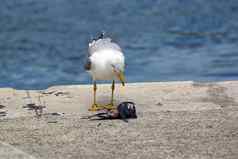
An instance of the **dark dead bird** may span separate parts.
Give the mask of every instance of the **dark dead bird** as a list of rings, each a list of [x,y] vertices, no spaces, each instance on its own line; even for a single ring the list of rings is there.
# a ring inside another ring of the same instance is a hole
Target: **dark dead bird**
[[[122,102],[116,107],[118,108],[114,110],[106,109],[102,110],[102,112],[89,116],[86,116],[81,119],[99,120],[119,119],[121,119],[126,122],[128,122],[127,118],[128,119],[133,118],[137,118],[136,109],[135,103],[131,102]]]

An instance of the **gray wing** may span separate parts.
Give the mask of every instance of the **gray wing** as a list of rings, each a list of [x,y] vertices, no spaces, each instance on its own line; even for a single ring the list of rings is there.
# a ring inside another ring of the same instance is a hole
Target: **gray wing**
[[[89,56],[90,56],[94,53],[98,51],[106,49],[110,49],[114,50],[121,51],[121,49],[119,45],[113,42],[112,41],[110,38],[104,38],[102,39],[94,40],[90,43],[89,44],[88,53],[89,51]]]

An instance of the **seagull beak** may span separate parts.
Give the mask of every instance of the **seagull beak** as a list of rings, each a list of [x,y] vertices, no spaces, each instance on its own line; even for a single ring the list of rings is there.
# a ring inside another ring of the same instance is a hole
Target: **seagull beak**
[[[120,70],[118,70],[118,71],[114,69],[114,71],[117,77],[120,81],[122,84],[122,86],[125,86],[125,78],[124,73]]]
[[[124,85],[125,87],[125,77],[123,72],[121,71],[119,71],[119,73],[117,73],[118,78],[121,82],[123,87]]]
[[[115,66],[111,66],[113,67],[113,70],[117,77],[120,81],[122,84],[122,86],[125,86],[125,79],[124,72],[119,69],[118,70]]]

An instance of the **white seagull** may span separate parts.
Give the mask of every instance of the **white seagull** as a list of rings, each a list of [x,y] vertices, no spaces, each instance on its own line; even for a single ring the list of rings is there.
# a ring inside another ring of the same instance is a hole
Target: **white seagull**
[[[101,33],[99,37],[95,39],[94,39],[89,43],[88,52],[88,56],[87,61],[85,65],[85,69],[92,77],[94,85],[93,90],[94,94],[93,99],[93,104],[89,110],[90,111],[97,111],[103,109],[115,109],[114,105],[113,104],[113,98],[115,86],[115,80],[119,80],[122,84],[124,87],[125,83],[124,71],[125,63],[125,58],[123,54],[122,50],[118,44],[114,42],[112,42],[112,38],[104,37],[104,33]],[[112,80],[112,84],[111,89],[112,89],[111,100],[110,104],[106,105],[103,106],[96,103],[96,92],[97,88],[96,84],[96,80]]]

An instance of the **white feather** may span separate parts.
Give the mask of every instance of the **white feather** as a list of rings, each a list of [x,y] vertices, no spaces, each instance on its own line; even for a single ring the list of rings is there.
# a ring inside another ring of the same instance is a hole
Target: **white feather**
[[[91,62],[91,69],[88,71],[91,75],[94,81],[95,80],[115,80],[118,78],[113,70],[113,66],[116,66],[116,68],[123,72],[124,72],[125,63],[125,59],[123,54],[121,51],[112,49],[104,49],[95,52],[89,57]]]

